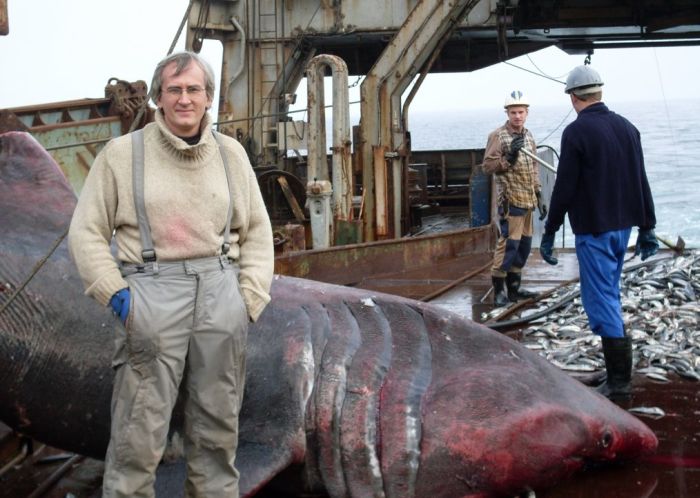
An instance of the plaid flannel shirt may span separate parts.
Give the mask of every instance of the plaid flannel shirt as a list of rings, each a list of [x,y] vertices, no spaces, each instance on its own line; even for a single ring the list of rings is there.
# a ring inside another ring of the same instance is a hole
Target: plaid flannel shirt
[[[540,192],[541,186],[539,178],[539,166],[537,162],[523,153],[519,153],[516,161],[511,167],[506,158],[514,137],[515,132],[507,121],[506,124],[498,128],[489,134],[484,156],[482,167],[485,173],[494,175],[497,189],[499,206],[507,201],[509,205],[527,209],[534,209],[537,205],[536,193]],[[531,132],[524,127],[523,132],[525,139],[524,148],[536,155],[536,145]]]

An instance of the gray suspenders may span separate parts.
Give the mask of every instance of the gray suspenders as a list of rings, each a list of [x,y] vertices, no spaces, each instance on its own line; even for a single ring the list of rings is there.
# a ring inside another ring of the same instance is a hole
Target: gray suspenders
[[[142,247],[142,256],[144,263],[153,263],[155,272],[157,273],[156,253],[152,239],[150,227],[145,207],[144,188],[144,143],[143,128],[132,133],[132,144],[133,194]],[[222,256],[226,255],[230,248],[230,233],[233,207],[230,179],[230,171],[227,157],[224,151],[220,136],[212,130],[214,136],[218,144],[224,167],[229,193],[229,206],[221,251]]]
[[[132,186],[136,212],[137,221],[139,229],[142,247],[142,256],[144,263],[156,261],[154,246],[152,240],[150,228],[145,208],[144,191],[144,144],[143,129],[140,129],[132,134],[132,176],[133,186]]]

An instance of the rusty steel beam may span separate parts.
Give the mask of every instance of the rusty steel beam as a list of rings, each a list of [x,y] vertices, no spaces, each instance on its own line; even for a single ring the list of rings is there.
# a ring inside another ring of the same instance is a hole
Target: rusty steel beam
[[[494,249],[495,240],[491,226],[485,226],[418,237],[397,239],[350,245],[325,249],[283,254],[275,258],[275,273],[344,285],[356,285],[369,275],[397,275],[423,270],[429,275],[431,268],[443,261],[469,255],[479,256],[490,253]],[[464,267],[464,273],[477,268]],[[484,263],[481,259],[475,257],[473,261]]]
[[[373,147],[372,154],[372,163],[369,164],[373,167],[374,197],[373,202],[375,217],[375,234],[381,238],[388,235],[389,228],[389,205],[388,170],[385,157],[387,147],[378,145]]]
[[[21,121],[28,127],[31,133],[33,127],[89,120],[109,116],[110,99],[104,98],[88,98],[82,99],[26,106],[16,107],[8,109]]]
[[[284,176],[277,177],[277,181],[281,188],[285,198],[293,212],[295,217],[298,222],[303,222],[305,219],[305,215],[303,210],[299,204],[287,180]]]
[[[416,76],[430,59],[436,49],[444,44],[445,39],[450,37],[457,26],[479,2],[475,0],[455,0],[449,3],[438,0],[419,0],[363,81],[361,88],[361,119],[360,123],[361,151],[363,158],[363,190],[369,193],[376,193],[375,176],[378,169],[387,169],[381,176],[391,177],[389,225],[389,236],[401,237],[401,215],[403,210],[402,177],[405,172],[410,152],[408,144],[407,133],[403,126],[401,96]],[[372,241],[379,235],[375,222],[377,205],[384,200],[369,194],[366,199],[364,240]],[[378,158],[376,152],[378,145],[386,148],[385,158]]]

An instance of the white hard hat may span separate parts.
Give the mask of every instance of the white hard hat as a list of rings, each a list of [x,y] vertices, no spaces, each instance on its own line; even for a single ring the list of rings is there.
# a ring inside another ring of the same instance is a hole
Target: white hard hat
[[[565,93],[569,94],[573,92],[577,94],[588,94],[601,91],[602,84],[604,84],[598,72],[588,65],[582,65],[574,68],[569,74],[566,81]]]
[[[529,107],[529,103],[527,99],[522,92],[518,90],[514,90],[508,94],[505,100],[504,107],[506,109],[511,106],[522,106]]]

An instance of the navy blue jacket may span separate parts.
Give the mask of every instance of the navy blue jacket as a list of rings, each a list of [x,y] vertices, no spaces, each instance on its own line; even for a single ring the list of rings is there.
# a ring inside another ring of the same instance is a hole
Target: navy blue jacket
[[[611,111],[601,102],[589,106],[580,112],[576,120],[568,125],[562,135],[560,161],[545,228],[546,233],[555,233],[564,221],[567,211],[574,234],[594,234],[637,226],[643,229],[654,229],[656,222],[654,205],[645,170],[639,131],[625,118]]]

